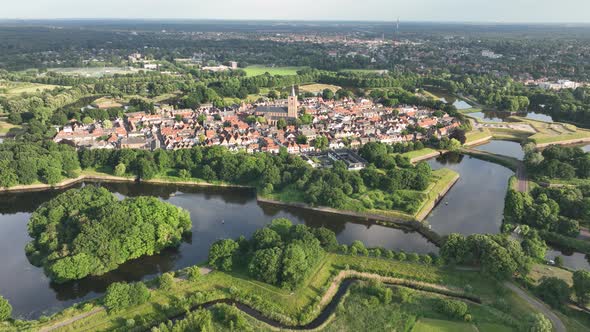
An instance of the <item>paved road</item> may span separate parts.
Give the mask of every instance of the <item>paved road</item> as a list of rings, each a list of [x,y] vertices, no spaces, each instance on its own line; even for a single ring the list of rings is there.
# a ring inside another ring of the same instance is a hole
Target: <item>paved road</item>
[[[566,332],[565,326],[559,317],[552,311],[543,303],[530,295],[519,287],[514,284],[510,282],[505,282],[504,285],[508,288],[516,293],[517,295],[543,314],[551,321],[556,332]]]
[[[102,307],[97,307],[92,310],[82,314],[78,315],[66,320],[60,322],[54,325],[42,328],[38,331],[42,332],[46,332],[53,331],[60,328],[67,326],[75,322],[93,315],[97,313],[106,310]]]

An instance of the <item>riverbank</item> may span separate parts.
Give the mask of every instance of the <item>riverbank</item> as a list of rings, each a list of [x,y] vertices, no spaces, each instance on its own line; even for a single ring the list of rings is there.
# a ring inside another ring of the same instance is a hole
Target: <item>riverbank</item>
[[[87,181],[99,181],[117,183],[132,183],[136,182],[152,184],[169,185],[176,185],[200,187],[238,188],[243,189],[253,189],[254,187],[249,186],[219,183],[213,183],[197,181],[192,181],[180,179],[177,180],[170,178],[163,179],[159,178],[147,180],[139,180],[134,177],[117,176],[91,171],[81,171],[82,174],[76,178],[66,179],[56,184],[52,185],[39,183],[28,185],[19,185],[8,188],[0,187],[0,193],[8,193],[31,192],[51,190],[57,190],[66,189],[80,183]]]

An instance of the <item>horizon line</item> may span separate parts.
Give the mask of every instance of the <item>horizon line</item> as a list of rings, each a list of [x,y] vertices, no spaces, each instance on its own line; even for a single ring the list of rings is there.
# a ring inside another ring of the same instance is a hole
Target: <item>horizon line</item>
[[[175,21],[222,21],[245,22],[273,22],[314,23],[335,23],[339,22],[348,23],[384,23],[391,24],[396,23],[398,19],[388,20],[373,20],[369,19],[365,20],[347,19],[277,19],[255,18],[242,19],[234,18],[155,18],[138,17],[136,18],[108,17],[64,17],[42,18],[44,17],[16,18],[0,17],[0,21],[82,21]],[[489,20],[471,21],[467,20],[463,21],[459,20],[414,20],[416,19],[406,20],[400,19],[400,23],[428,23],[451,24],[483,24],[506,25],[512,24],[519,25],[586,25],[590,26],[590,21],[586,22],[543,21],[495,21]]]

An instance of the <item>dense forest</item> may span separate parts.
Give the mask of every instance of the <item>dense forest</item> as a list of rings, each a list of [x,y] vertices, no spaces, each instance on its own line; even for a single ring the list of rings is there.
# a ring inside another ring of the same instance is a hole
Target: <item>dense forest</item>
[[[28,231],[33,240],[26,247],[26,252],[31,263],[44,267],[47,274],[56,282],[80,279],[90,275],[100,275],[117,268],[120,264],[144,255],[153,255],[168,247],[180,244],[184,234],[191,231],[192,225],[188,212],[170,204],[162,202],[153,197],[140,197],[130,198],[120,201],[106,189],[92,186],[87,186],[81,189],[72,189],[43,204],[32,214],[28,226]]]

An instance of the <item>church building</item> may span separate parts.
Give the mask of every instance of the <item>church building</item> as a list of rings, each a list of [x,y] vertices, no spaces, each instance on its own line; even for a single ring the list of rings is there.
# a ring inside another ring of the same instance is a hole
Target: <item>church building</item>
[[[298,106],[299,108],[298,98],[295,92],[295,89],[293,85],[291,95],[287,101],[286,108],[283,103],[285,102],[276,104],[272,106],[258,106],[255,111],[255,115],[265,117],[267,121],[271,124],[275,124],[280,119],[297,119],[298,115]]]

